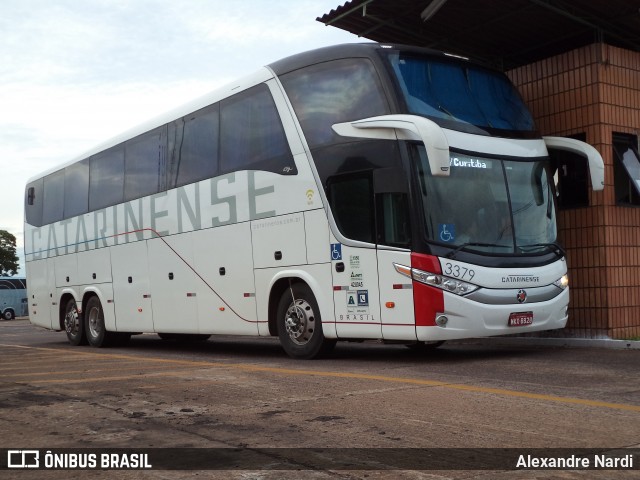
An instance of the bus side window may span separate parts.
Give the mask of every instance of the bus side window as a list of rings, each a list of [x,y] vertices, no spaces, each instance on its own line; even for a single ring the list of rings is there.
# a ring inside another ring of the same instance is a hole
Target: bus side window
[[[43,223],[46,224],[57,222],[63,219],[64,211],[64,179],[65,181],[64,170],[60,170],[51,174],[44,178],[43,211]]]
[[[408,191],[408,183],[404,169],[396,167],[378,168],[373,173],[374,189],[376,198],[377,220],[377,243],[397,247],[410,247],[411,237]]]
[[[94,156],[90,159],[89,211],[101,209],[124,202],[123,201],[124,193],[124,149],[122,145],[118,145]]]
[[[408,195],[404,193],[393,193],[389,192],[377,195],[379,217],[378,234],[378,243],[380,244],[398,247],[409,247],[411,240]]]
[[[87,159],[69,166],[65,168],[65,180],[64,184],[66,187],[64,190],[64,217],[68,218],[83,214],[88,211],[89,171],[89,160]]]
[[[168,171],[168,188],[178,187],[213,177],[218,174],[219,126],[219,104],[215,104],[169,124],[168,141],[169,160]]]
[[[309,66],[283,75],[281,80],[301,125],[310,148],[322,145],[353,142],[353,139],[338,136],[331,128],[333,124],[347,121],[388,114],[390,109],[374,66],[368,59],[358,58],[350,58],[326,62]]]
[[[221,118],[220,137],[220,151],[221,169],[223,173],[227,173],[246,169],[269,171],[276,173],[292,175],[297,173],[293,159],[279,114],[267,85],[260,84],[221,102],[220,113]]]
[[[43,201],[43,179],[39,179],[27,185],[25,204],[25,215],[26,223],[38,227],[42,225]]]
[[[344,236],[351,239],[370,243],[374,243],[374,226],[375,222],[373,200],[373,184],[371,171],[335,175],[327,180],[327,196],[337,227]]]
[[[164,167],[164,154],[166,150],[166,127],[162,127],[151,132],[139,136],[126,142],[125,151],[125,174],[124,193],[126,201],[157,193],[161,188],[162,171]]]

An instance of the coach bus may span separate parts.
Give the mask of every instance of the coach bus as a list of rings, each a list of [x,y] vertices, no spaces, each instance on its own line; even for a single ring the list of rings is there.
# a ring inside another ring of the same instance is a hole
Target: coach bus
[[[380,340],[418,346],[437,345],[445,340],[559,329],[566,325],[569,297],[566,259],[557,241],[553,150],[575,151],[588,162],[593,189],[603,189],[603,162],[596,150],[578,140],[540,136],[519,94],[503,74],[443,53],[410,47],[369,43],[326,47],[280,60],[239,81],[139,127],[27,182],[25,198],[25,249],[31,323],[66,333],[70,344],[100,347],[127,340],[134,333],[157,333],[162,338],[207,339],[211,334],[277,336],[291,358],[313,358],[330,350],[338,340]]]
[[[27,301],[26,279],[18,277],[0,277],[0,318],[7,320],[11,320],[18,316],[24,316],[28,314]]]

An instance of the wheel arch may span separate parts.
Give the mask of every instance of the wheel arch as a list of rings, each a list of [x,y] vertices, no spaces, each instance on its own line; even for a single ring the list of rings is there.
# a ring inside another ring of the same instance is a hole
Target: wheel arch
[[[89,299],[95,296],[100,300],[105,317],[105,326],[108,331],[117,331],[114,312],[113,311],[113,303],[108,299],[112,298],[110,291],[110,284],[108,289],[105,285],[100,285],[104,288],[102,289],[95,286],[91,286],[86,288],[83,293],[82,304],[83,312]]]
[[[64,290],[61,295],[58,306],[59,307],[58,324],[60,330],[63,331],[65,330],[64,321],[65,320],[66,308],[67,303],[72,299],[78,303],[77,297],[76,297],[75,293],[69,290]],[[81,315],[82,310],[78,311]]]
[[[272,279],[269,290],[268,305],[268,322],[269,334],[272,336],[277,336],[277,314],[278,304],[284,292],[289,288],[290,284],[299,283],[304,284],[310,289],[316,300],[320,309],[320,315],[322,319],[324,336],[327,338],[337,338],[334,321],[332,321],[334,315],[333,304],[332,289],[331,285],[328,292],[323,289],[314,276],[303,270],[285,270],[280,272]]]
[[[86,306],[88,302],[92,297],[99,296],[96,291],[92,290],[88,290],[84,292],[82,300],[82,312],[86,311]]]
[[[278,336],[277,327],[277,312],[279,300],[291,283],[298,282],[305,283],[298,277],[282,277],[275,281],[270,290],[268,305],[268,322],[269,334],[272,336]]]

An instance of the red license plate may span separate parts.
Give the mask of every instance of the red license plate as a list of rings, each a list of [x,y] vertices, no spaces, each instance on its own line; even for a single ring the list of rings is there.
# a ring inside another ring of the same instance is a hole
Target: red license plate
[[[533,311],[527,312],[519,312],[511,313],[508,322],[508,326],[513,327],[532,325],[533,321]]]

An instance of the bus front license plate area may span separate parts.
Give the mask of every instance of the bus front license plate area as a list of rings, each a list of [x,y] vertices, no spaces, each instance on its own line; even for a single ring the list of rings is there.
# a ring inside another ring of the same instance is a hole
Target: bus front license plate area
[[[532,310],[527,312],[515,312],[510,314],[508,322],[508,327],[515,327],[531,325],[533,322],[533,314]]]

